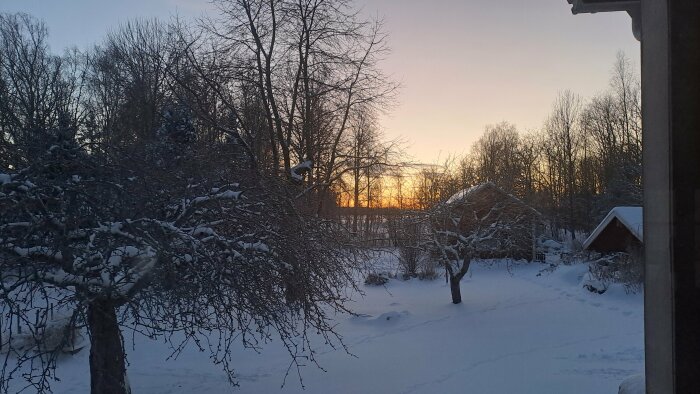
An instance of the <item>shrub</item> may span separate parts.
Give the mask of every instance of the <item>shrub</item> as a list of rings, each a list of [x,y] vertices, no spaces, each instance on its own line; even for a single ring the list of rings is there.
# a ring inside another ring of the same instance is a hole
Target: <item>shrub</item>
[[[419,265],[421,261],[423,253],[417,246],[413,245],[403,245],[398,247],[399,255],[399,261],[401,268],[403,272],[403,277],[406,279],[418,276],[418,271]]]
[[[388,281],[389,279],[387,275],[383,273],[370,272],[366,277],[364,282],[366,285],[375,286],[381,286],[385,285]]]
[[[619,283],[624,285],[626,293],[636,293],[642,289],[644,278],[644,272],[643,255],[641,249],[632,249],[627,252],[621,252],[605,255],[590,263],[590,272],[594,279],[600,280],[606,287],[610,283]]]
[[[428,259],[424,259],[421,265],[417,275],[419,279],[424,280],[433,280],[439,277],[437,270],[438,264],[434,260]]]
[[[398,249],[399,259],[399,263],[405,279],[417,277],[419,268],[426,255],[423,238],[425,237],[422,221],[414,215],[409,214],[397,221],[397,227],[396,231],[397,237],[395,241]]]

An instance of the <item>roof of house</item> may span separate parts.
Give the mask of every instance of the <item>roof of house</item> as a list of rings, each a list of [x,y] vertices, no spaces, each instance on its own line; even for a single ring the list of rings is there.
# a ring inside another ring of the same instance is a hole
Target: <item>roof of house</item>
[[[447,205],[459,203],[467,201],[472,197],[476,196],[483,191],[488,189],[492,189],[505,196],[513,202],[528,209],[538,216],[542,216],[539,212],[518,198],[508,193],[494,184],[493,182],[487,182],[463,189],[457,192],[445,201]]]
[[[467,199],[467,198],[475,193],[488,187],[496,187],[492,182],[487,182],[467,188],[461,190],[452,195],[445,203],[450,204]]]
[[[626,206],[624,207],[617,207],[613,208],[583,243],[583,247],[584,249],[588,248],[603,231],[615,218],[621,223],[641,242],[643,242],[643,207],[634,207]]]

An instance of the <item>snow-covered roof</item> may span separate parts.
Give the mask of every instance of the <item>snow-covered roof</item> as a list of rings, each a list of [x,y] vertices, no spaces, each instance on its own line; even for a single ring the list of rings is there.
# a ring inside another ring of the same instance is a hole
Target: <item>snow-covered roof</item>
[[[584,249],[588,248],[590,245],[611,222],[616,218],[621,223],[641,242],[643,242],[643,207],[634,207],[626,206],[624,207],[616,207],[611,210],[585,241],[583,244]]]
[[[508,193],[494,184],[495,183],[489,181],[489,182],[482,183],[471,187],[460,190],[447,199],[445,203],[448,205],[467,201],[471,197],[487,189],[493,189],[505,196],[513,202],[525,207],[538,216],[542,216],[539,212],[518,198]]]
[[[447,204],[451,204],[465,199],[476,192],[483,189],[487,187],[496,187],[492,182],[487,182],[477,185],[463,189],[452,195],[446,202]]]

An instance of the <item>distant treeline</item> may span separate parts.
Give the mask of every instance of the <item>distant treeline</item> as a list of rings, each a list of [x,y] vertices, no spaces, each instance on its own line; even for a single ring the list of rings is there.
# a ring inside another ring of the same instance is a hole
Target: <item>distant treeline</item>
[[[360,199],[360,206],[391,206],[406,209],[426,210],[464,188],[489,181],[520,198],[541,212],[550,221],[553,231],[565,230],[570,234],[580,231],[589,231],[610,208],[620,205],[640,205],[642,201],[642,140],[640,83],[631,61],[620,52],[613,67],[609,88],[587,100],[570,91],[561,91],[554,101],[550,116],[540,129],[523,133],[513,124],[504,122],[489,126],[465,156],[451,158],[442,163],[430,166],[391,168],[360,181],[364,197]]]
[[[21,167],[37,152],[43,152],[59,138],[77,141],[94,153],[117,150],[141,150],[150,145],[172,139],[194,148],[228,143],[240,153],[231,165],[248,169],[258,175],[276,177],[293,185],[291,193],[307,210],[318,214],[335,204],[338,180],[359,169],[372,169],[386,161],[388,145],[381,144],[375,130],[376,114],[392,102],[397,84],[390,80],[378,66],[389,50],[380,22],[361,18],[352,2],[334,1],[308,2],[215,1],[216,11],[211,18],[189,25],[182,21],[134,20],[119,26],[92,48],[67,50],[58,56],[48,45],[48,31],[44,23],[26,14],[0,14],[0,171]]]

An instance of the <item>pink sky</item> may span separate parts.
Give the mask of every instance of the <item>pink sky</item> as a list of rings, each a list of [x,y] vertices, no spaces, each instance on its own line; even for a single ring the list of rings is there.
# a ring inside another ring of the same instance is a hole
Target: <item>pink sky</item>
[[[572,15],[566,0],[433,0],[363,0],[366,12],[385,16],[386,29],[391,35],[392,56],[385,61],[385,69],[403,83],[399,106],[381,121],[386,133],[391,138],[402,136],[410,142],[409,153],[423,161],[431,162],[453,153],[465,153],[484,130],[485,125],[506,121],[514,123],[523,131],[540,127],[550,111],[552,101],[559,90],[569,89],[587,98],[607,88],[617,50],[623,50],[637,66],[639,62],[639,44],[632,35],[630,17],[623,13],[586,15]]]

